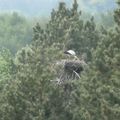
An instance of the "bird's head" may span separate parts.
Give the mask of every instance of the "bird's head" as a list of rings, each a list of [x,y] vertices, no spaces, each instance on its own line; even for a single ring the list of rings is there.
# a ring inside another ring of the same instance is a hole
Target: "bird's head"
[[[76,55],[75,51],[71,50],[64,51],[65,54],[68,54],[74,56]]]
[[[76,55],[75,51],[71,50],[64,51],[64,53],[69,56],[69,59],[73,59],[77,60],[78,59]]]

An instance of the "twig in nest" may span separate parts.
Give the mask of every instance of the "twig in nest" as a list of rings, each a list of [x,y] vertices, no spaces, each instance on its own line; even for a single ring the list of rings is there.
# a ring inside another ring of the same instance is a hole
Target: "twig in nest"
[[[79,78],[80,80],[80,78],[79,74],[75,71],[73,69],[73,71],[77,76]]]

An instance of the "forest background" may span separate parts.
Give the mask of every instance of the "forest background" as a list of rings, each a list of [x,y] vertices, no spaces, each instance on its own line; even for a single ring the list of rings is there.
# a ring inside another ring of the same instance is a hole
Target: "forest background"
[[[49,17],[36,17],[36,18],[25,16],[18,12],[14,12],[8,13],[9,12],[0,13],[0,119],[3,120],[71,120],[119,120],[120,116],[120,54],[120,0],[116,1],[116,8],[113,10],[105,12],[93,14],[80,10],[79,5],[76,0],[74,0],[71,7],[68,7],[65,2],[58,3],[58,7],[52,9]],[[69,50],[67,49],[72,49],[76,52],[78,57],[85,56],[85,60],[88,65],[87,71],[83,72],[80,79],[73,82],[69,81],[65,86],[57,86],[49,81],[56,77],[56,69],[52,65],[55,61],[64,59],[65,55],[63,54],[64,50]]]

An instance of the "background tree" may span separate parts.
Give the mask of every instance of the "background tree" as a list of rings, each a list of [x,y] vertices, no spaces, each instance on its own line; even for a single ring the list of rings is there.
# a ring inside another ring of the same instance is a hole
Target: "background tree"
[[[13,69],[13,60],[12,55],[8,49],[2,48],[0,52],[0,89],[3,89],[1,87],[5,86],[3,85],[6,84],[7,80],[9,80],[11,73],[12,75]]]
[[[53,10],[51,14],[51,20],[50,20],[48,25],[47,26],[48,40],[50,43],[51,44],[55,43],[60,44],[60,47],[62,50],[71,49],[75,50],[79,55],[85,53],[86,53],[90,61],[91,51],[91,49],[95,49],[96,46],[98,41],[99,41],[99,33],[96,28],[96,27],[93,16],[89,21],[84,22],[81,17],[81,10],[79,13],[78,8],[78,4],[76,0],[74,0],[74,1],[73,5],[71,9],[66,8],[66,7],[65,3],[61,2],[59,5],[59,9],[57,10]]]
[[[120,70],[119,66],[120,56],[120,47],[119,43],[120,39],[119,28],[119,14],[115,12],[116,28],[111,30],[106,30],[104,26],[101,30],[97,30],[95,22],[93,17],[89,20],[85,22],[81,19],[81,13],[78,12],[78,5],[76,0],[75,0],[71,9],[66,8],[65,3],[61,2],[58,9],[52,11],[50,20],[44,29],[43,29],[38,22],[33,29],[33,40],[31,44],[23,48],[16,54],[15,61],[16,73],[10,77],[10,79],[4,86],[0,95],[0,114],[1,120],[35,120],[39,120],[43,119],[52,120],[90,120],[114,120],[112,119],[119,120],[120,116],[120,100],[119,96],[120,92],[120,81],[119,83],[120,76],[119,72]],[[81,79],[77,81],[69,81],[62,85],[55,85],[50,81],[57,77],[53,66],[57,60],[64,58],[63,51],[66,49],[75,49],[80,54],[87,53],[89,62],[88,64],[89,66],[88,70],[82,73]]]
[[[120,90],[120,83],[119,78],[120,80],[120,75],[119,71],[120,71],[119,65],[120,55],[120,48],[119,43],[120,39],[119,28],[119,21],[116,20],[116,18],[120,17],[118,15],[119,8],[117,11],[116,9],[115,14],[116,28],[111,30],[107,31],[101,35],[101,41],[99,41],[97,48],[93,52],[92,56],[92,61],[90,65],[90,69],[85,77],[84,75],[81,83],[86,90],[86,96],[88,96],[86,100],[85,104],[83,103],[83,107],[85,107],[85,110],[89,113],[90,119],[95,120],[93,119],[98,119],[108,120],[106,119],[112,120],[114,119],[119,120],[120,114],[119,110],[120,108],[120,96],[119,98]],[[117,12],[117,14],[116,15],[116,10]],[[84,89],[83,94],[85,91]],[[86,104],[87,102],[87,105],[84,105]]]
[[[14,54],[20,49],[27,44],[29,44],[32,39],[31,40],[32,36],[32,31],[31,22],[24,17],[24,16],[17,14],[19,13],[14,12],[13,13],[9,15],[10,14],[5,13],[7,14],[0,14],[0,28],[1,26],[0,33],[0,47],[4,47],[8,49]]]

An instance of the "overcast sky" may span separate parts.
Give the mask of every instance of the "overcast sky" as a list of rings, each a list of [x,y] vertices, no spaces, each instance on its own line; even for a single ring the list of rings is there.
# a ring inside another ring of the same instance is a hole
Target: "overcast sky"
[[[0,12],[13,11],[18,11],[26,15],[31,16],[49,15],[51,11],[52,8],[57,8],[58,4],[58,2],[62,1],[66,2],[67,6],[71,6],[73,2],[73,0],[0,0]],[[112,10],[116,7],[115,0],[78,0],[79,5],[79,9],[93,13],[93,14],[97,12],[101,12],[105,11]]]

